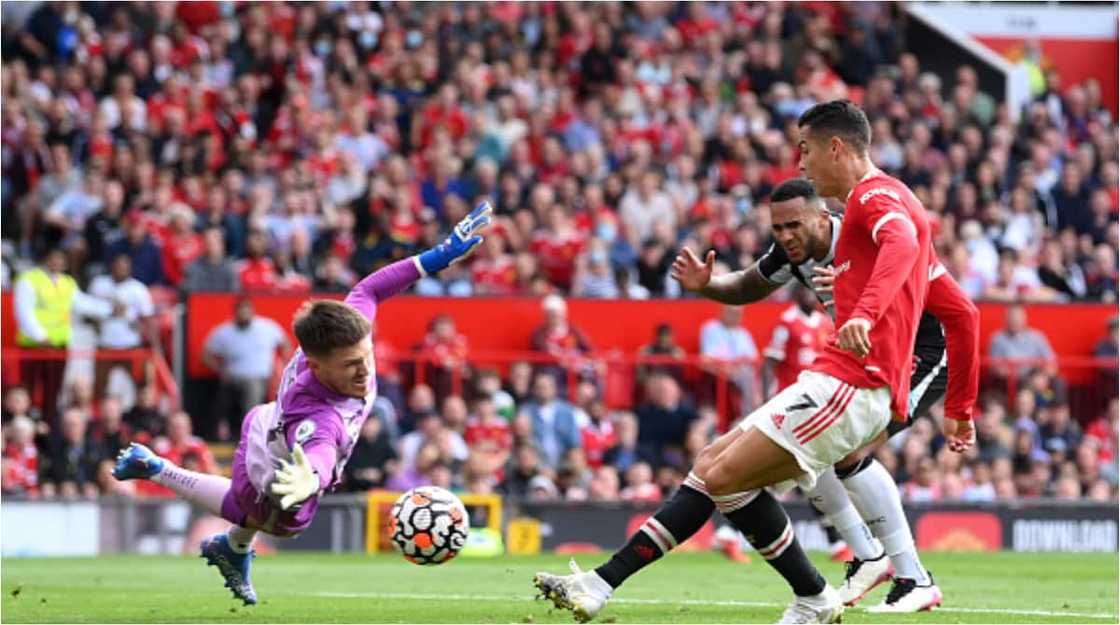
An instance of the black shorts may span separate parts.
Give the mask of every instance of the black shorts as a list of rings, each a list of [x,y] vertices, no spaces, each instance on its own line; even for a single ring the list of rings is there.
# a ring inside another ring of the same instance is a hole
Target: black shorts
[[[948,373],[946,353],[942,350],[939,357],[921,357],[911,379],[911,388],[908,419],[905,423],[892,420],[888,425],[887,430],[889,437],[909,427],[915,418],[927,414],[931,406],[943,397],[947,387]]]

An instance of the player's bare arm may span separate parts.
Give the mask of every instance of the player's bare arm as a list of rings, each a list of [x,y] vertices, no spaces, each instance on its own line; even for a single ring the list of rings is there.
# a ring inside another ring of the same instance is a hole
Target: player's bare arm
[[[741,305],[760,301],[775,291],[780,285],[769,282],[762,275],[756,263],[747,269],[720,275],[713,275],[715,252],[709,251],[702,262],[687,246],[679,252],[671,268],[671,275],[687,290],[698,294],[708,299],[731,305]]]

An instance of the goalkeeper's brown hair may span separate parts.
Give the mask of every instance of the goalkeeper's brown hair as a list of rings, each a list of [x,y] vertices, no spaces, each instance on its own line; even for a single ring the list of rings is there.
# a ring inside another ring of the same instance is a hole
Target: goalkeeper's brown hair
[[[336,348],[354,345],[370,335],[372,329],[369,320],[358,310],[346,303],[333,300],[307,300],[296,313],[293,322],[293,329],[301,348],[305,354],[323,358]]]

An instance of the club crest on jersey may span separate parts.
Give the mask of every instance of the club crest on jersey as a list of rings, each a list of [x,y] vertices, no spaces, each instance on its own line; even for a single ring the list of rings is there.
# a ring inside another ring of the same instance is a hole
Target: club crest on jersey
[[[897,192],[893,190],[885,188],[874,188],[864,193],[859,199],[861,204],[865,204],[871,198],[878,195],[885,195],[892,198],[896,201],[901,202],[901,199]]]
[[[309,420],[303,420],[298,427],[295,436],[296,442],[301,443],[301,444],[312,436],[316,429],[315,421]]]

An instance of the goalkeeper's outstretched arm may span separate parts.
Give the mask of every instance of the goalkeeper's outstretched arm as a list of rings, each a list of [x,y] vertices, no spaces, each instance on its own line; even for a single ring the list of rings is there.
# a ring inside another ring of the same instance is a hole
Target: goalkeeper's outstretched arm
[[[435,274],[470,255],[484,241],[480,232],[491,223],[492,208],[489,202],[483,201],[471,213],[458,223],[447,238],[437,246],[412,257],[398,261],[371,274],[359,282],[346,297],[345,301],[359,310],[370,320],[374,320],[377,303],[400,292],[424,276]]]

